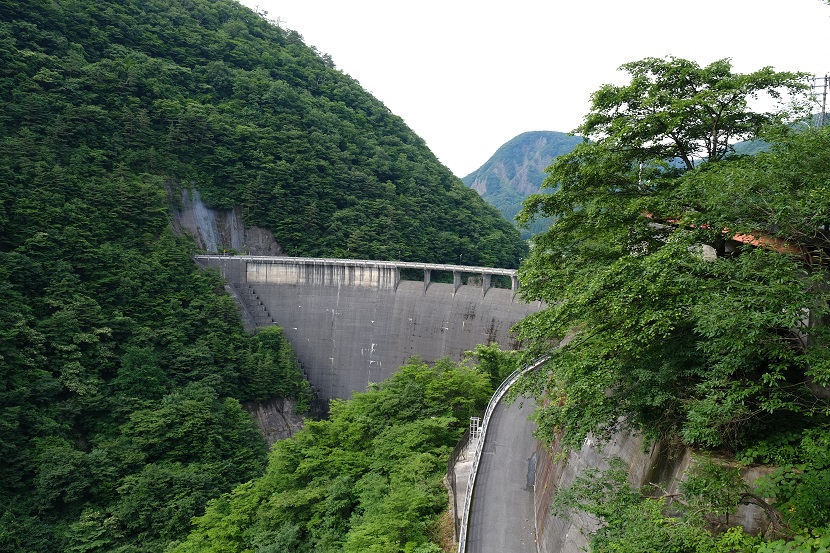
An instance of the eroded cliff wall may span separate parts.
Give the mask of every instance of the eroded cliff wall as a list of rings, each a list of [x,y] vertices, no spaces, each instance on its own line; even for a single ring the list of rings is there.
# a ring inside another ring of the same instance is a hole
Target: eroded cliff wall
[[[555,442],[547,447],[537,442],[537,465],[535,499],[538,551],[542,553],[580,553],[587,550],[589,533],[597,528],[598,521],[582,512],[575,511],[568,517],[550,515],[550,505],[555,491],[571,484],[577,476],[590,467],[603,470],[608,468],[607,460],[612,457],[619,457],[629,466],[629,482],[637,488],[651,483],[657,485],[670,495],[676,493],[685,473],[694,461],[692,449],[686,448],[673,450],[660,443],[648,445],[644,443],[643,438],[626,432],[618,432],[608,444],[600,444],[595,440],[588,438],[579,451],[573,451],[561,458],[562,448]],[[753,505],[741,505],[729,519],[732,524],[743,526],[748,532],[759,533],[766,531],[769,521],[764,511]],[[750,484],[765,472],[771,471],[770,467],[753,467],[741,471],[743,479]],[[729,463],[730,459],[719,459],[724,463]]]
[[[242,405],[253,417],[266,440],[269,446],[280,440],[287,439],[303,428],[304,422],[303,416],[296,413],[296,401],[280,397],[260,402],[246,402]]]
[[[173,228],[180,232],[185,232],[191,236],[201,250],[207,253],[224,253],[230,251],[255,255],[280,255],[282,250],[269,230],[254,226],[245,226],[242,215],[242,207],[230,209],[211,209],[205,205],[197,189],[180,191],[176,209],[173,210]]]

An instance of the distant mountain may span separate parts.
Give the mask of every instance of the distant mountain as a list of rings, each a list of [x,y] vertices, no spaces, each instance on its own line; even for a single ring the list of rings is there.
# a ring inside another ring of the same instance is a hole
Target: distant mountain
[[[770,146],[769,143],[759,139],[754,139],[746,141],[739,142],[734,145],[735,153],[739,155],[755,155],[764,151],[768,150]]]
[[[532,131],[520,134],[500,147],[487,162],[477,170],[462,179],[463,183],[477,192],[489,203],[498,209],[508,220],[513,221],[516,215],[520,211],[523,200],[529,195],[540,191],[542,183],[546,177],[545,169],[549,166],[553,159],[569,152],[584,139],[557,131]],[[547,227],[547,221],[538,221],[527,231],[523,231],[523,237],[527,238]]]

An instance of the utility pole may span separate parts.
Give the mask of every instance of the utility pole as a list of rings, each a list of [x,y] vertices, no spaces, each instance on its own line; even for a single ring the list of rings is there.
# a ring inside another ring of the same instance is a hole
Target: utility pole
[[[820,102],[821,107],[819,120],[819,124],[822,128],[826,123],[826,112],[828,91],[830,88],[830,75],[826,75],[823,77],[813,77],[812,93],[814,98],[815,99]]]

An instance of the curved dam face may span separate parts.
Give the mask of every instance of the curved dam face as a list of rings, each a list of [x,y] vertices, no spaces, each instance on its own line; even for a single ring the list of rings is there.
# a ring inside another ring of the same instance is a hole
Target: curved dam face
[[[226,256],[197,256],[197,262],[203,266],[217,268],[237,295],[244,311],[257,326],[277,324],[284,329],[319,399],[349,398],[354,391],[364,391],[369,384],[389,378],[407,359],[417,355],[429,363],[445,356],[457,361],[476,345],[496,342],[503,347],[517,348],[518,344],[509,329],[525,316],[541,309],[541,302],[524,303],[516,295],[517,282],[513,270],[410,263],[275,257]],[[423,271],[424,281],[400,280],[401,269]],[[454,284],[431,283],[431,274],[438,272],[453,274]],[[489,286],[494,275],[513,282],[511,289]]]

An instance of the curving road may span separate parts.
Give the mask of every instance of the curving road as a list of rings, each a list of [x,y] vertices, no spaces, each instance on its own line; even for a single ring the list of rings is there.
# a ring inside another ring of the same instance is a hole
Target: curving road
[[[533,485],[535,474],[535,439],[531,436],[536,425],[527,419],[536,407],[534,400],[520,398],[509,407],[500,401],[490,419],[477,475],[470,509],[466,548],[466,553],[536,553],[533,496]]]

